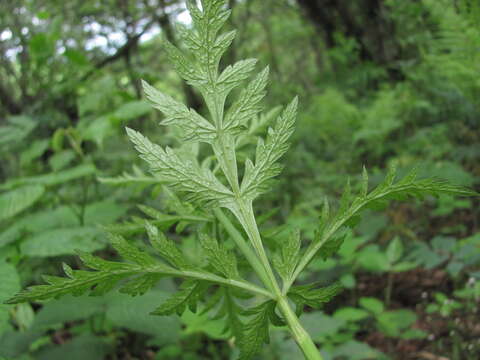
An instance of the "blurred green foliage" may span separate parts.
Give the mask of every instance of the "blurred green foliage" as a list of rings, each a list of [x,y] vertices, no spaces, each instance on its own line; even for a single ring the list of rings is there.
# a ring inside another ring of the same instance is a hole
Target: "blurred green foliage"
[[[143,78],[170,95],[198,108],[198,95],[183,87],[160,48],[164,37],[176,43],[171,26],[190,26],[183,15],[183,1],[98,1],[44,1],[26,0],[0,3],[0,301],[4,301],[25,286],[41,282],[40,273],[60,273],[60,260],[76,268],[75,250],[96,251],[106,258],[116,257],[105,241],[103,227],[140,237],[146,218],[178,239],[184,253],[196,260],[200,246],[194,240],[195,228],[213,219],[202,218],[149,175],[126,140],[124,125],[134,126],[159,144],[172,144],[172,130],[157,127],[160,117],[144,100],[138,86]],[[285,169],[274,191],[259,201],[262,235],[275,248],[294,226],[303,228],[307,238],[313,238],[323,198],[337,200],[347,178],[359,175],[363,164],[371,170],[370,181],[376,185],[394,160],[404,169],[417,165],[424,175],[438,176],[479,190],[480,183],[480,6],[472,0],[372,1],[346,1],[230,0],[235,9],[230,26],[240,30],[229,59],[257,57],[262,65],[271,64],[272,80],[268,101],[273,107],[298,94],[302,100],[294,144],[285,159]],[[480,214],[478,198],[456,199],[444,196],[421,205],[397,205],[385,213],[368,213],[354,232],[349,232],[336,259],[315,259],[304,279],[338,280],[349,290],[322,311],[310,311],[300,319],[329,359],[405,359],[414,352],[419,360],[440,357],[472,360],[480,358],[478,307],[480,300]],[[100,298],[65,298],[41,304],[0,305],[0,358],[11,359],[185,359],[228,359],[236,356],[230,341],[222,336],[223,319],[212,319],[200,314],[185,313],[181,319],[152,317],[147,314],[178,285],[164,279],[155,291],[134,299],[118,293]],[[302,359],[294,343],[279,329],[262,355],[261,359]],[[268,114],[257,121],[259,130],[268,122]]]

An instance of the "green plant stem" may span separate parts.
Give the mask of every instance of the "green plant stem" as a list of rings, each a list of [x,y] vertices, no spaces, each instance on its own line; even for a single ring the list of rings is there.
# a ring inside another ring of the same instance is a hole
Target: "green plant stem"
[[[298,318],[289,304],[287,296],[281,291],[272,269],[263,245],[251,204],[247,204],[239,202],[243,219],[240,219],[256,250],[259,257],[268,276],[272,289],[277,301],[277,305],[283,315],[294,338],[307,360],[324,360],[310,336],[302,326]]]
[[[292,333],[293,337],[304,354],[307,360],[323,360],[312,339],[302,326],[288,302],[286,294],[283,294],[279,286],[265,251],[254,213],[251,201],[244,200],[240,190],[235,149],[235,143],[225,134],[221,131],[221,126],[223,119],[223,112],[219,111],[218,98],[215,105],[216,111],[211,112],[217,126],[218,134],[217,140],[213,145],[213,149],[216,157],[230,185],[232,191],[235,195],[234,205],[231,209],[233,213],[244,229],[255,251],[245,242],[238,231],[219,208],[214,210],[216,216],[230,234],[237,245],[243,253],[263,283],[271,292]]]
[[[394,274],[392,271],[388,273],[387,286],[385,292],[385,302],[387,307],[389,307],[391,302],[391,298],[393,287],[394,278]]]
[[[301,349],[304,355],[307,360],[324,360],[310,336],[302,326],[298,318],[288,303],[286,297],[282,295],[278,299],[277,305],[284,316],[289,328],[292,333],[294,338],[298,345]]]
[[[266,274],[268,278],[268,282],[271,289],[276,295],[281,294],[281,292],[271,266],[264,248],[255,218],[253,210],[251,203],[247,204],[241,201],[237,201],[237,206],[238,204],[240,218],[238,219],[244,228],[254,248]],[[264,285],[268,286],[268,284]]]
[[[245,241],[240,233],[227,216],[223,212],[220,208],[215,208],[214,212],[216,216],[221,223],[234,241],[240,250],[244,255],[260,279],[264,284],[269,284],[270,282],[265,272],[262,264],[259,260],[257,256],[251,248],[249,244]],[[269,289],[271,286],[268,286]]]

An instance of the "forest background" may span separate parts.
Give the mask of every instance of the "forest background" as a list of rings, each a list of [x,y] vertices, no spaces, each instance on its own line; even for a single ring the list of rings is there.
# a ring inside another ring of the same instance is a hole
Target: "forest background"
[[[161,47],[164,38],[178,45],[175,28],[191,25],[182,0],[0,0],[0,301],[4,301],[27,285],[41,283],[41,273],[60,274],[62,261],[78,268],[76,249],[95,252],[105,258],[116,258],[104,237],[104,228],[136,236],[147,217],[176,239],[186,255],[194,259],[199,251],[194,228],[205,219],[199,218],[149,174],[128,141],[123,127],[137,128],[160,144],[172,144],[172,131],[157,125],[162,116],[146,102],[139,81],[144,80],[201,112],[200,96],[179,80]],[[271,79],[266,103],[271,107],[288,102],[295,94],[300,96],[298,124],[291,149],[284,159],[285,168],[274,189],[257,203],[262,235],[273,247],[293,228],[301,227],[306,238],[312,237],[324,198],[338,199],[348,177],[356,181],[364,165],[370,170],[372,183],[378,183],[393,162],[406,171],[416,165],[424,175],[436,176],[480,190],[480,4],[473,0],[229,0],[234,11],[228,25],[239,33],[226,57],[229,64],[241,58],[257,57],[261,66],[270,65]],[[387,211],[367,213],[334,260],[315,259],[304,279],[339,280],[347,290],[321,311],[309,311],[300,319],[328,359],[381,359],[472,360],[480,358],[480,223],[479,199],[443,197],[425,202],[397,203]],[[164,279],[154,291],[134,299],[120,293],[100,298],[68,297],[43,304],[0,305],[0,359],[38,359],[228,359],[236,357],[236,349],[223,332],[222,320],[187,311],[182,317],[157,318],[147,314],[178,285],[173,281]],[[294,343],[281,329],[274,332],[260,359],[302,359]],[[259,118],[259,124],[265,124],[278,113],[275,109]],[[183,216],[168,215],[174,210]]]

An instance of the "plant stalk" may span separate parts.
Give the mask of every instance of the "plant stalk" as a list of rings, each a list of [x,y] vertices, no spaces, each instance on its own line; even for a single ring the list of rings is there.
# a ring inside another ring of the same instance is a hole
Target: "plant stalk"
[[[227,145],[233,143],[224,137],[226,135],[219,131],[218,141],[214,144],[213,149],[223,171],[236,197],[235,202],[235,208],[233,213],[244,229],[253,247],[253,250],[244,240],[238,231],[218,207],[214,212],[219,220],[225,227],[239,248],[243,253],[263,283],[272,293],[277,302],[277,306],[283,315],[294,338],[307,360],[324,360],[313,341],[301,324],[298,318],[288,303],[287,295],[282,293],[265,251],[254,213],[251,201],[246,201],[241,197],[238,177],[235,147]],[[217,111],[213,116],[216,120],[217,128],[221,130],[221,125],[223,114]]]
[[[262,282],[266,285],[268,289],[272,290],[270,282],[264,269],[263,264],[259,260],[257,256],[251,248],[249,244],[245,241],[240,233],[231,222],[228,218],[219,207],[213,210],[216,217],[222,224],[226,230],[232,238],[240,250],[244,255]]]
[[[298,318],[290,306],[285,296],[281,295],[280,296],[277,301],[277,305],[284,316],[290,330],[294,338],[298,345],[301,349],[304,355],[307,360],[323,360],[323,358],[310,336],[302,326]]]
[[[298,318],[289,304],[286,294],[282,293],[272,269],[263,245],[258,227],[255,218],[251,204],[247,206],[243,203],[239,203],[239,207],[243,210],[241,213],[245,219],[240,219],[248,235],[254,246],[258,256],[263,265],[271,284],[273,292],[276,298],[278,307],[283,315],[294,338],[307,360],[323,360],[322,356],[308,333],[302,326]]]

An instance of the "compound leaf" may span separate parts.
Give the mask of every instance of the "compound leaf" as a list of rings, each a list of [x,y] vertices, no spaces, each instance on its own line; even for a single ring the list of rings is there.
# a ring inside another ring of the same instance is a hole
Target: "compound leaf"
[[[174,188],[182,192],[187,193],[189,199],[203,205],[213,206],[218,205],[226,207],[230,204],[233,193],[217,180],[211,171],[206,168],[201,168],[192,161],[181,159],[169,148],[164,149],[158,145],[151,143],[148,139],[138,132],[131,129],[127,128],[127,132],[131,140],[140,154],[141,158],[145,160],[150,166],[151,171]]]
[[[335,283],[326,287],[322,287],[318,288],[316,283],[311,284],[303,285],[293,287],[289,290],[288,295],[297,306],[297,310],[301,311],[305,305],[309,306],[313,308],[320,308],[343,290],[343,287],[339,283]]]
[[[265,96],[266,92],[265,90],[268,80],[269,69],[267,66],[260,74],[255,77],[245,89],[241,92],[239,97],[230,108],[225,117],[224,126],[224,130],[234,131],[246,127],[247,122],[261,111],[260,103]]]
[[[144,81],[142,82],[144,91],[148,99],[153,103],[154,107],[161,111],[166,117],[162,122],[162,125],[171,125],[178,126],[183,132],[183,140],[188,141],[193,140],[211,143],[216,136],[216,128],[208,121],[192,109],[188,109],[185,105],[175,100],[171,97],[157,90]]]
[[[206,255],[209,265],[213,267],[216,271],[227,278],[234,279],[240,278],[237,267],[237,263],[235,255],[231,252],[227,250],[224,246],[220,244],[214,239],[205,234],[201,234],[200,237],[202,247]]]
[[[261,349],[264,343],[269,343],[269,329],[271,309],[271,301],[267,301],[259,305],[244,312],[244,315],[249,316],[249,320],[245,323],[241,341],[239,342],[240,352],[239,360],[248,360],[253,358]]]
[[[179,290],[169,298],[161,305],[150,314],[154,315],[158,315],[162,316],[176,314],[181,315],[185,311],[187,307],[193,312],[196,312],[197,304],[201,296],[205,292],[206,288],[202,282],[193,280],[188,280],[183,282]]]
[[[288,281],[292,275],[299,260],[300,252],[301,240],[300,235],[300,231],[297,229],[291,233],[287,240],[281,246],[280,252],[274,259],[274,264],[275,268],[280,275],[284,281]]]
[[[146,222],[145,227],[147,231],[149,238],[150,242],[155,250],[166,260],[173,266],[179,269],[184,269],[188,268],[188,262],[180,251],[171,240],[167,239],[164,234],[158,231],[158,229],[149,222]]]
[[[260,140],[257,146],[255,165],[253,165],[249,159],[246,163],[245,173],[241,187],[241,191],[243,196],[252,200],[262,193],[269,189],[268,180],[276,176],[280,173],[282,168],[276,161],[288,150],[289,145],[288,141],[294,130],[294,126],[298,103],[298,99],[296,97],[288,106],[277,120],[275,127],[268,130],[268,135],[265,143]]]

